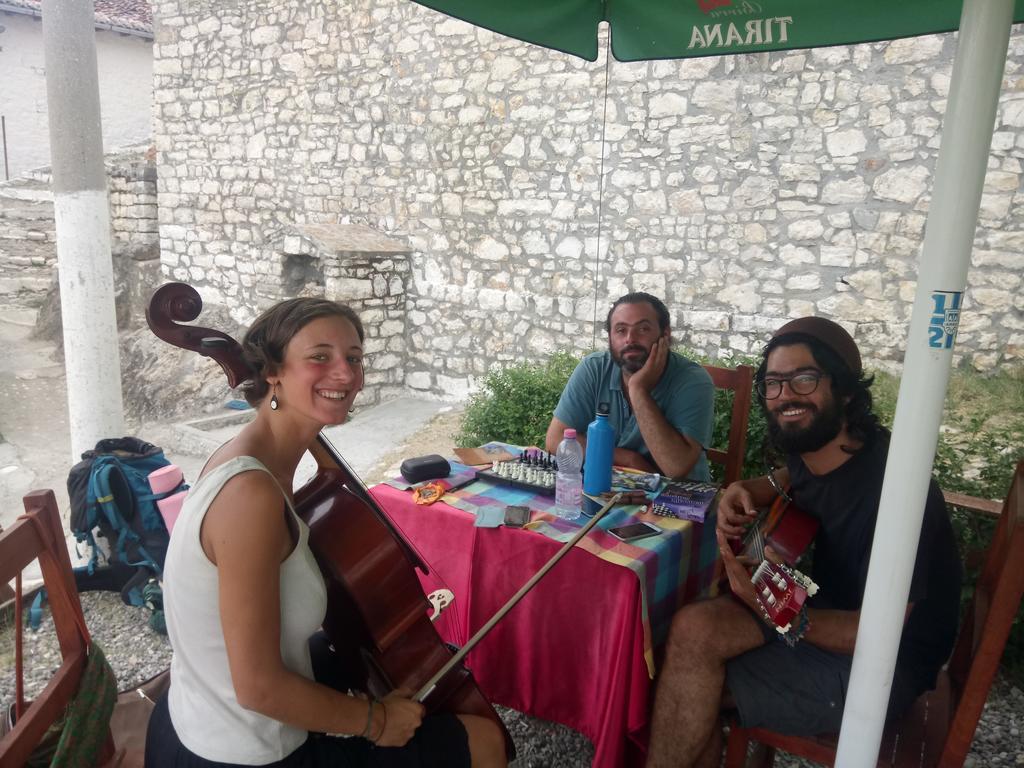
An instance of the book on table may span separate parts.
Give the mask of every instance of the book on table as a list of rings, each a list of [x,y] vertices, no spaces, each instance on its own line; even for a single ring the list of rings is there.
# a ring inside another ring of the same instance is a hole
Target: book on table
[[[699,522],[703,522],[708,510],[712,505],[720,488],[717,484],[697,481],[670,481],[653,500],[652,510],[654,514]]]
[[[641,490],[648,494],[656,492],[662,484],[663,477],[656,473],[650,473],[617,467],[613,467],[611,481],[611,486],[613,490],[629,491],[634,490]]]

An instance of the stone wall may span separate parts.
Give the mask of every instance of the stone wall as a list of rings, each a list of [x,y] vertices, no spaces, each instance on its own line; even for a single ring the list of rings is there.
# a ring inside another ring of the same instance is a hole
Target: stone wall
[[[130,244],[134,247],[158,245],[159,240],[157,216],[157,171],[155,161],[155,150],[151,145],[127,149],[107,156],[104,161],[107,170],[112,239],[112,247],[116,248],[122,244]]]
[[[51,282],[56,258],[56,240],[52,198],[47,177],[46,181],[39,178],[21,178],[7,182],[0,182],[0,298],[7,305],[37,306]]]
[[[36,307],[42,303],[50,286],[56,281],[56,239],[49,168],[42,168],[7,182],[0,182],[0,296],[10,303]],[[120,259],[136,262],[138,269],[146,270],[141,263],[159,259],[156,205],[157,197],[155,154],[149,146],[127,148],[108,154],[105,158],[110,206],[111,246],[115,263]],[[141,299],[134,297],[131,303],[136,323],[141,316],[137,311]],[[137,281],[132,277],[128,292],[139,293],[148,286],[136,286]]]
[[[283,294],[295,266],[283,243],[298,227],[323,224],[364,224],[408,244],[410,271],[405,287],[404,385],[433,396],[463,396],[494,362],[541,358],[561,347],[581,351],[604,344],[600,325],[610,300],[631,289],[664,295],[674,315],[676,340],[718,356],[755,353],[768,332],[787,318],[813,312],[843,321],[876,365],[895,369],[901,361],[955,45],[950,35],[857,46],[678,61],[611,63],[605,125],[605,67],[503,38],[401,0],[283,2],[160,0],[155,3],[154,122],[158,153],[160,242],[165,274],[197,284],[206,299],[225,303],[242,323]],[[1013,34],[957,350],[981,370],[1018,362],[1024,357],[1024,210],[1020,193],[1024,114],[1024,34]],[[324,281],[322,264],[302,274]]]
[[[333,225],[302,226],[284,240],[284,279],[282,290],[283,295],[311,294],[346,302],[359,314],[365,333],[364,347],[369,353],[364,359],[364,389],[360,399],[360,406],[372,405],[404,394],[406,383],[406,291],[410,269],[408,247],[401,241],[385,237],[364,225]]]

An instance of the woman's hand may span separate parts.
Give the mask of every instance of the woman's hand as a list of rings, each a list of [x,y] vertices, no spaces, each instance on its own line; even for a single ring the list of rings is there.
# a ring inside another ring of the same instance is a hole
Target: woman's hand
[[[717,520],[716,525],[719,532],[732,539],[738,538],[744,534],[747,528],[753,521],[757,514],[757,510],[752,495],[742,482],[734,482],[727,487],[720,498],[716,515]]]
[[[372,740],[378,747],[402,747],[410,740],[422,721],[425,710],[423,705],[411,699],[412,691],[401,689],[392,692],[381,700],[383,727],[377,725],[376,714],[371,728]]]

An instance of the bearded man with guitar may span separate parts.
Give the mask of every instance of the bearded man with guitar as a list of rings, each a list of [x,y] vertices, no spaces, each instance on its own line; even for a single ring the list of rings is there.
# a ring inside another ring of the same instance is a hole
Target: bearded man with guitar
[[[786,458],[786,466],[772,475],[733,483],[724,492],[718,508],[717,535],[732,594],[688,605],[673,620],[655,700],[648,767],[719,766],[722,758],[721,715],[732,710],[744,727],[762,727],[799,736],[833,732],[840,728],[890,438],[872,410],[871,377],[864,377],[860,353],[851,336],[840,325],[822,318],[806,317],[784,324],[767,344],[754,383],[767,419],[771,443]],[[934,687],[936,674],[952,650],[958,619],[961,567],[952,529],[940,489],[933,480],[929,491],[887,715],[901,715],[921,692]],[[819,588],[784,631],[769,625],[760,587],[752,584],[748,562],[732,553],[749,528],[757,526],[758,510],[770,505],[782,494],[817,523],[810,580]]]

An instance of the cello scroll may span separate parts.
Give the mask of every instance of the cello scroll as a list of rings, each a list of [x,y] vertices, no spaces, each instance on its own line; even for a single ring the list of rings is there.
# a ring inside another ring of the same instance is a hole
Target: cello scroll
[[[192,286],[182,283],[168,283],[157,289],[146,309],[146,318],[150,328],[157,337],[170,344],[209,357],[218,363],[227,377],[229,386],[233,389],[253,378],[253,372],[245,362],[238,342],[226,333],[215,329],[183,324],[195,320],[201,312],[203,305],[200,295]]]

